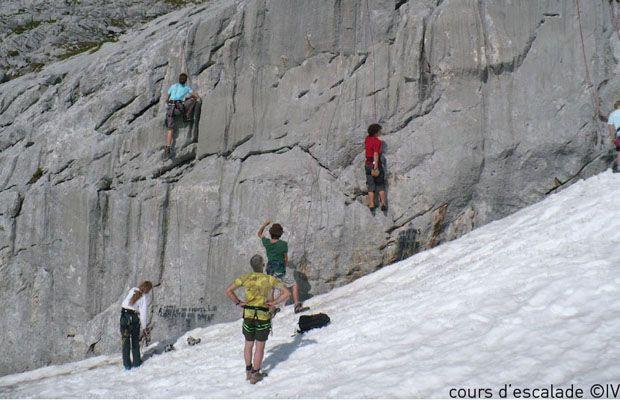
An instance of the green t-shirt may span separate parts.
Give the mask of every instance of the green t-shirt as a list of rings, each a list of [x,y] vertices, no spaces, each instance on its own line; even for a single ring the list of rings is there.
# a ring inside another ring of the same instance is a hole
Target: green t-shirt
[[[284,262],[284,256],[288,251],[288,245],[286,241],[280,240],[274,243],[271,243],[271,240],[265,237],[262,238],[262,243],[265,248],[268,261],[280,261]]]

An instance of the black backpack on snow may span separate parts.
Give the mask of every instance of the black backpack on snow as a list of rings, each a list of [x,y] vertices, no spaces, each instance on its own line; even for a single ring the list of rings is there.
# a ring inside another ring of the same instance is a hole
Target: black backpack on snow
[[[329,324],[330,320],[329,316],[323,313],[317,313],[319,314],[305,315],[300,316],[298,324],[299,328],[298,333],[303,333],[309,330],[323,327]]]

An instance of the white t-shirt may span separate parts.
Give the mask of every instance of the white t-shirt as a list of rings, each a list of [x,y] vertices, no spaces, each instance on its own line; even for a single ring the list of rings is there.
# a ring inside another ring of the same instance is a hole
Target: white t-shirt
[[[609,115],[608,122],[609,125],[613,125],[617,131],[619,127],[620,129],[620,109],[616,109]],[[616,136],[618,136],[618,133],[616,133]]]
[[[141,328],[144,329],[148,324],[148,318],[147,316],[148,306],[150,303],[150,293],[144,294],[131,306],[129,303],[134,293],[139,288],[135,287],[130,290],[128,294],[122,303],[122,308],[123,308],[139,312],[139,316],[141,324]]]

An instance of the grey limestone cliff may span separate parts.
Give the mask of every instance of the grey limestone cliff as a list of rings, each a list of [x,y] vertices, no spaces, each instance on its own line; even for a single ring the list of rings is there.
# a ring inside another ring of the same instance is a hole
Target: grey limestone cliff
[[[34,71],[38,71],[51,62],[67,58],[82,52],[95,52],[103,43],[116,41],[121,34],[130,29],[187,4],[202,3],[207,0],[3,0],[0,6],[0,82]]]
[[[237,318],[238,312],[222,293],[234,277],[249,270],[248,259],[262,247],[254,234],[266,217],[283,224],[291,261],[298,271],[305,297],[322,293],[426,248],[457,237],[478,226],[511,213],[580,178],[600,172],[609,165],[610,143],[603,123],[620,86],[616,73],[620,47],[613,17],[615,3],[605,0],[581,1],[579,14],[574,0],[398,0],[214,0],[204,5],[184,8],[154,20],[91,53],[83,53],[0,85],[0,322],[1,374],[118,350],[119,305],[127,290],[145,278],[156,284],[152,309],[154,341],[168,339],[196,326]],[[384,126],[390,212],[373,216],[366,207],[362,152],[366,125],[377,120]],[[203,97],[195,122],[182,125],[176,133],[174,157],[162,160],[165,91],[181,71],[188,71],[191,86]]]

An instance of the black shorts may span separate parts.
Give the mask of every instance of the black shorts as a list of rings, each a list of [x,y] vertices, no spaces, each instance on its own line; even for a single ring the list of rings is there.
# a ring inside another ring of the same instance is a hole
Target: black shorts
[[[243,320],[242,331],[246,341],[267,341],[269,334],[271,330],[271,320],[262,320],[256,319],[244,318]]]
[[[369,192],[380,191],[385,191],[385,176],[384,169],[380,167],[380,174],[376,177],[372,177],[371,172],[372,168],[366,165],[365,170],[367,189]]]

